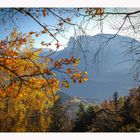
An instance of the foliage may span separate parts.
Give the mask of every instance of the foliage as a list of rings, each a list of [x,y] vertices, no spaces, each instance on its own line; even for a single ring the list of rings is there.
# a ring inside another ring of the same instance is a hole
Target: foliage
[[[62,59],[55,62],[48,56],[41,57],[40,55],[41,49],[35,49],[33,46],[33,41],[32,36],[35,32],[30,32],[26,34],[19,33],[15,28],[10,36],[5,39],[0,41],[0,74],[1,72],[0,79],[0,109],[1,113],[0,118],[1,131],[48,131],[51,123],[51,113],[50,111],[53,107],[58,98],[58,91],[59,93],[61,83],[56,77],[56,73],[51,70],[63,69],[62,65],[78,65],[79,59],[72,57],[69,59]],[[82,72],[78,74],[78,70],[68,72],[69,68],[68,67],[67,72],[68,76],[72,76],[71,79],[80,80],[85,79],[86,73]],[[65,86],[67,89],[70,85],[68,80]],[[72,74],[76,71],[77,75]],[[65,81],[62,81],[63,86]],[[69,84],[69,86],[66,85]]]
[[[135,88],[131,90],[130,89],[130,93],[128,97],[118,97],[118,96],[115,91],[115,93],[113,96],[113,101],[107,101],[107,100],[100,105],[99,109],[96,113],[96,117],[93,123],[92,130],[92,131],[110,132],[138,132],[140,127],[140,123],[139,125],[140,120],[139,103],[140,105],[139,94],[139,88]]]

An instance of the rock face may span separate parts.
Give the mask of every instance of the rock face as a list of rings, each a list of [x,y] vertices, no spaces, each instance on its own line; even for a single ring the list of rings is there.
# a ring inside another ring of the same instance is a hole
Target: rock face
[[[82,70],[86,70],[88,73],[89,79],[86,83],[82,84],[72,84],[69,90],[65,91],[71,95],[85,98],[94,99],[98,99],[101,101],[107,98],[112,96],[115,91],[116,91],[121,95],[128,95],[129,90],[130,88],[135,86],[135,82],[132,74],[130,74],[132,66],[132,61],[128,61],[124,62],[122,61],[129,60],[130,60],[130,56],[128,55],[127,51],[134,46],[136,46],[140,45],[140,42],[137,41],[131,38],[118,35],[114,38],[112,37],[115,35],[109,34],[97,34],[99,35],[91,36],[79,36],[76,38],[70,38],[68,45],[64,50],[60,51],[55,54],[55,58],[65,58],[70,56],[73,55],[81,58],[81,61],[78,67],[78,68]]]

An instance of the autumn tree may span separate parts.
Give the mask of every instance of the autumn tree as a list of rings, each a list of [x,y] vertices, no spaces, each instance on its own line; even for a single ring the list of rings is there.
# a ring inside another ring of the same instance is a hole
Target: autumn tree
[[[69,81],[65,78],[62,82],[56,78],[57,74],[56,71],[61,71],[59,72],[64,73],[74,82],[82,83],[87,80],[87,73],[83,71],[79,71],[79,70],[75,68],[74,69],[67,67],[70,66],[74,67],[79,64],[80,58],[76,59],[73,55],[69,58],[63,58],[55,61],[48,55],[44,56],[40,56],[42,49],[35,49],[33,44],[34,42],[33,36],[37,37],[41,34],[49,33],[45,27],[40,33],[38,33],[31,31],[25,34],[18,32],[16,28],[10,33],[10,35],[5,38],[0,40],[0,74],[1,72],[0,79],[0,94],[1,102],[0,100],[1,108],[1,119],[0,123],[2,127],[1,126],[1,131],[48,131],[49,127],[51,123],[51,108],[55,113],[55,105],[54,105],[58,98],[59,94],[60,86],[67,88],[71,87]],[[56,48],[59,48],[59,43],[57,39]],[[65,71],[62,71],[64,66],[67,68]],[[50,34],[54,39],[55,37],[51,33]],[[42,46],[44,44],[42,40]],[[5,115],[7,116],[5,119]]]
[[[125,115],[128,115],[127,119],[125,120],[127,125],[128,123],[129,125],[127,126],[126,124],[126,128],[124,125],[123,129],[125,129],[127,131],[140,131],[138,130],[140,127],[140,116],[139,118],[140,114],[139,108],[140,94],[140,88],[138,87],[139,88],[135,88],[131,89],[129,95],[124,104],[124,105],[123,109],[128,113]],[[130,125],[129,123],[130,121]]]

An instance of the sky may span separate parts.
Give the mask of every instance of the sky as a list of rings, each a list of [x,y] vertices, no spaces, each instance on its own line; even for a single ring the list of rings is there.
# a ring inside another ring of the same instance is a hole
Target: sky
[[[16,27],[18,31],[23,33],[27,33],[31,31],[35,32],[37,31],[38,33],[41,29],[42,30],[44,29],[40,26],[34,21],[30,17],[24,16],[20,14],[19,13],[14,16],[14,20],[15,24],[11,21],[11,23],[8,16],[5,11],[7,10],[8,12],[8,9],[4,9],[6,10],[3,12],[0,11],[0,20],[2,17],[1,15],[4,15],[7,20],[5,23],[0,25],[0,39],[3,39],[10,34],[11,31]],[[91,20],[89,23],[88,21],[83,24],[83,28],[84,27],[88,24],[87,28],[83,31],[86,31],[86,35],[90,35],[93,36],[100,33],[110,34],[114,34],[118,31],[112,28],[112,24],[116,25],[122,23],[123,18],[120,16],[121,17],[117,17],[117,22],[115,16],[110,16],[101,22],[98,22],[94,20]],[[60,32],[66,37],[63,37],[60,35],[57,36],[58,40],[59,39],[61,47],[58,49],[61,50],[68,46],[67,45],[70,37],[75,37],[79,35],[80,35],[84,34],[76,27],[76,30],[71,26],[65,24],[65,32]],[[40,15],[38,19],[44,25],[49,25],[48,28],[55,26],[58,24],[58,20],[54,16],[50,14],[51,15],[47,15],[44,19],[43,15]],[[46,43],[50,42],[52,38],[49,36],[45,34],[38,37],[33,37],[35,40],[34,47],[39,48],[41,47],[46,48],[46,46],[42,46],[41,43],[43,41]],[[82,19],[81,17],[74,17],[72,14],[72,23],[81,23]],[[69,16],[69,13],[66,12],[62,17],[65,18]],[[55,42],[53,45],[52,43],[51,49],[56,50],[56,49]],[[113,8],[108,8],[105,10],[109,11],[113,11]],[[117,34],[123,35],[125,34],[120,32]],[[118,8],[117,10],[124,10],[119,8]],[[129,34],[127,35],[131,37],[131,35]],[[103,27],[102,29],[100,28]]]

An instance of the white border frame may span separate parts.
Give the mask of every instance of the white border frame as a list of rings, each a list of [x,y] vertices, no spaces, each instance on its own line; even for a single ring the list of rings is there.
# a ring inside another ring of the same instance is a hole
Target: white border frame
[[[0,0],[0,7],[140,7],[140,0]]]

